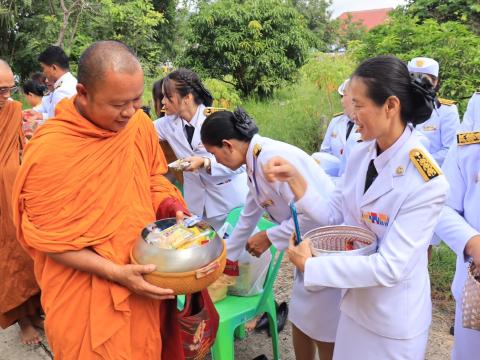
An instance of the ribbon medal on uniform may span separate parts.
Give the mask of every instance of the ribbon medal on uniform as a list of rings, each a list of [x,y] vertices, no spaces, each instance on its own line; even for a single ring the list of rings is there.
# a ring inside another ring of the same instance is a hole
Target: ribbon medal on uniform
[[[363,221],[367,223],[371,223],[379,225],[388,226],[389,224],[389,216],[385,214],[381,213],[364,211],[362,213],[362,217]]]
[[[270,206],[274,205],[274,204],[273,200],[269,199],[270,200],[267,200],[261,203],[260,206],[265,209]]]

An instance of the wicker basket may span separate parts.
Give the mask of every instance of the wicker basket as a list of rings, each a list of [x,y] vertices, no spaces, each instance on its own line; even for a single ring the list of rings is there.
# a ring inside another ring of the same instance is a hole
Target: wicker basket
[[[463,292],[462,301],[462,323],[464,328],[476,330],[480,330],[480,283],[477,279],[480,275],[473,261],[468,268],[468,273]]]
[[[339,226],[327,226],[314,229],[306,233],[303,237],[305,239],[310,239],[313,248],[312,251],[314,256],[329,255],[346,255],[350,256],[355,255],[369,255],[375,253],[377,248],[377,242],[376,235],[372,232],[362,228],[354,226],[341,225]]]
[[[207,276],[200,278],[196,278],[196,271],[192,271],[179,273],[161,273],[155,271],[151,273],[143,275],[146,281],[154,285],[167,289],[172,289],[175,295],[189,294],[197,292],[206,288],[217,280],[223,273],[226,263],[226,246],[223,240],[223,250],[220,256],[216,259],[220,264],[219,268]],[[132,264],[138,264],[135,259],[131,252],[131,260]]]

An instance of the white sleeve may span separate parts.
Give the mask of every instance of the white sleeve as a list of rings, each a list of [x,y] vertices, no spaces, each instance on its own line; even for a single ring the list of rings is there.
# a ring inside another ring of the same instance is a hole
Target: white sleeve
[[[432,154],[437,163],[441,165],[444,161],[448,151],[451,146],[455,143],[456,139],[456,134],[460,124],[460,121],[457,107],[455,105],[451,105],[452,111],[448,111],[445,116],[440,119],[441,127],[440,125],[441,137],[441,148],[436,153]]]
[[[322,143],[320,147],[320,151],[322,152],[326,152],[332,154],[331,143],[331,134],[333,130],[334,124],[333,119],[332,119],[329,124],[325,133]]]
[[[465,196],[466,184],[459,167],[457,153],[457,147],[455,144],[449,152],[442,168],[448,181],[451,185],[448,196],[447,201],[435,230],[436,235],[444,241],[456,254],[458,258],[462,258],[467,261],[464,252],[465,247],[469,239],[474,236],[480,234],[463,218],[464,209],[463,205]]]
[[[466,132],[475,131],[480,129],[476,128],[475,123],[480,124],[480,93],[475,93],[470,99],[467,105],[466,111],[465,111],[463,119],[459,129],[460,132]],[[477,119],[474,119],[476,115]]]
[[[58,89],[53,92],[51,100],[51,108],[52,114],[48,114],[52,116],[52,117],[55,116],[55,109],[58,103],[65,98],[69,98],[72,96],[70,92],[66,91],[64,88],[60,87]]]
[[[315,187],[310,184],[307,185],[307,189],[303,197],[296,202],[297,211],[303,213],[304,216],[316,222],[320,226],[325,226],[329,225],[340,224],[343,222],[342,197],[341,189],[343,188],[342,183],[346,177],[342,175],[330,198],[323,196],[317,191]]]
[[[408,196],[384,237],[377,253],[369,256],[321,256],[308,259],[305,266],[304,286],[313,290],[321,286],[340,288],[359,288],[380,286],[389,287],[394,286],[408,277],[413,269],[417,266],[420,259],[426,252],[431,240],[435,226],[445,201],[448,186],[443,178],[435,178],[426,183],[418,190]]]
[[[159,118],[153,122],[155,129],[160,140],[164,141],[167,137],[165,130],[166,125],[165,124],[164,117],[160,118]]]
[[[227,249],[227,258],[232,261],[237,261],[246,247],[247,240],[248,240],[254,230],[264,211],[261,207],[258,206],[250,190],[247,195],[245,206],[237,223],[233,231],[226,241]]]

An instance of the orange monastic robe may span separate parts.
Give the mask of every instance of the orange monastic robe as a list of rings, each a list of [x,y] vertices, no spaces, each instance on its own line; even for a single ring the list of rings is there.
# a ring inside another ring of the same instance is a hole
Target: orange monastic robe
[[[11,197],[14,180],[20,166],[20,151],[23,144],[21,103],[14,101],[7,101],[0,111],[0,327],[6,328],[27,315],[34,315],[39,309],[40,305],[38,299],[39,288],[35,280],[33,272],[33,262],[17,241],[15,227],[13,222]]]
[[[160,312],[161,302],[136,295],[125,288],[102,278],[61,265],[47,256],[47,252],[64,252],[88,247],[103,257],[119,264],[129,264],[129,252],[144,226],[154,220],[157,208],[165,199],[172,198],[184,204],[180,194],[162,175],[167,171],[166,161],[160,149],[157,136],[150,120],[141,110],[137,111],[124,129],[116,133],[98,128],[79,114],[72,99],[65,99],[57,105],[56,116],[39,128],[26,148],[23,164],[15,183],[14,196],[14,214],[19,239],[34,258],[36,276],[42,290],[42,302],[46,315],[46,333],[56,360],[125,359],[161,359]]]

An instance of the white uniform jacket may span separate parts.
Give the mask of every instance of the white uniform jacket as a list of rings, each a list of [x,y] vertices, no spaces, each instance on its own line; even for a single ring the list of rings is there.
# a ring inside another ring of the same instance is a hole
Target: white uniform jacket
[[[431,322],[430,282],[427,266],[427,249],[448,191],[448,184],[443,175],[439,174],[428,181],[424,180],[421,173],[410,159],[409,154],[418,154],[417,149],[422,150],[424,159],[432,170],[436,165],[411,128],[407,127],[401,137],[388,149],[377,156],[375,140],[356,145],[347,164],[346,171],[330,200],[326,200],[314,187],[309,186],[306,193],[297,203],[297,208],[318,221],[319,225],[348,224],[372,230],[378,238],[378,251],[371,256],[321,256],[307,260],[304,274],[306,287],[312,289],[322,286],[336,287],[346,289],[341,304],[341,310],[359,325],[381,336],[396,339],[409,339],[426,332]],[[364,193],[366,173],[371,158],[379,174],[368,190]]]
[[[228,214],[233,208],[244,205],[248,189],[246,184],[247,178],[244,166],[234,171],[216,162],[214,156],[207,152],[201,141],[200,134],[201,127],[206,117],[204,114],[205,106],[200,105],[191,123],[195,128],[191,147],[184,132],[185,121],[176,115],[159,118],[154,123],[159,139],[168,141],[178,159],[193,156],[208,157],[211,162],[211,173],[207,173],[206,169],[201,169],[195,172],[184,172],[184,197],[189,208],[193,213],[201,216],[205,213],[207,218]]]
[[[476,92],[470,99],[459,130],[460,132],[479,131],[480,129],[480,92]]]
[[[77,91],[76,92],[77,79],[69,72],[64,74],[55,82],[53,91],[48,95],[44,97],[46,100],[45,106],[45,110],[44,121],[49,118],[54,117],[55,113],[55,108],[58,103],[65,98],[69,98],[75,95]],[[43,97],[42,99],[42,105],[43,103]]]
[[[294,226],[289,205],[294,197],[288,185],[284,183],[270,183],[265,179],[262,168],[273,156],[282,156],[294,163],[301,172],[305,174],[306,179],[323,197],[328,198],[334,187],[330,178],[309,154],[291,145],[256,135],[252,139],[247,152],[247,170],[249,179],[248,183],[249,191],[243,212],[234,230],[227,241],[227,257],[232,260],[238,260],[245,248],[247,241],[263,213],[267,212],[272,220],[279,225],[267,230],[267,234],[271,242],[277,249],[282,250],[287,249],[289,239],[294,230]],[[320,291],[312,292],[307,291],[303,284],[303,276],[297,272],[293,287],[290,305],[289,318],[300,330],[315,340],[334,342],[339,315],[339,303],[341,294],[339,289],[324,288]],[[302,234],[317,226],[316,222],[298,213],[299,223]]]
[[[456,300],[461,302],[461,297],[467,273],[467,259],[464,254],[465,245],[471,237],[480,234],[480,144],[459,145],[454,144],[451,149],[442,168],[450,185],[450,189],[446,205],[442,212],[440,219],[435,231],[438,236],[456,253],[457,257],[456,272],[452,286],[452,292]]]
[[[441,166],[451,145],[453,145],[455,141],[455,137],[460,124],[460,120],[458,112],[457,106],[453,104],[449,105],[441,104],[442,105],[433,110],[431,117],[423,123],[416,126],[416,129],[424,134],[429,139],[429,151],[438,164]]]
[[[346,114],[341,114],[341,115],[334,117],[329,124],[325,134],[324,138],[320,147],[320,151],[329,153],[335,156],[340,159],[343,154],[346,142],[347,125],[350,120]],[[350,134],[355,133],[353,128]]]

